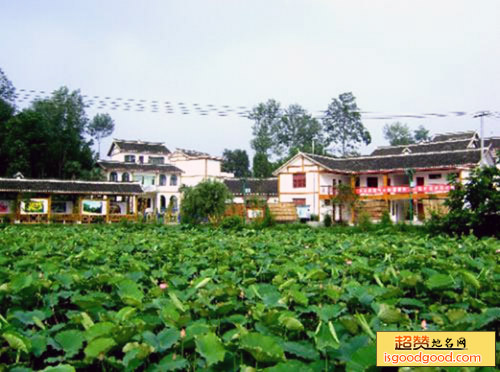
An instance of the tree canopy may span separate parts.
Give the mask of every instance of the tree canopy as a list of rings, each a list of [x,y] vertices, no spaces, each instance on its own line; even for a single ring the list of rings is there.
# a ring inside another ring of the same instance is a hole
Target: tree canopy
[[[220,182],[211,180],[206,180],[193,187],[182,187],[183,197],[181,205],[181,222],[189,224],[198,224],[204,222],[216,223],[223,217],[226,207],[226,201],[233,198],[226,185]]]
[[[90,136],[95,139],[98,143],[98,158],[100,158],[100,146],[102,139],[108,137],[113,133],[114,129],[114,122],[110,115],[106,113],[102,114],[96,114],[92,120],[88,125],[87,129]]]
[[[328,107],[323,118],[323,122],[327,143],[334,146],[333,151],[344,156],[350,155],[356,151],[359,145],[363,144],[367,145],[371,143],[371,135],[361,122],[361,115],[357,105],[353,94],[349,92],[340,94],[338,98],[334,98]]]
[[[391,146],[404,145],[412,144],[417,142],[426,141],[430,140],[429,131],[422,124],[412,133],[408,124],[399,122],[395,122],[390,124],[385,124],[383,129],[384,133],[384,138],[389,141]]]
[[[223,153],[223,160],[221,168],[223,172],[229,172],[233,173],[237,177],[246,177],[250,176],[249,163],[249,158],[247,153],[245,150],[237,149],[233,150],[225,149]]]

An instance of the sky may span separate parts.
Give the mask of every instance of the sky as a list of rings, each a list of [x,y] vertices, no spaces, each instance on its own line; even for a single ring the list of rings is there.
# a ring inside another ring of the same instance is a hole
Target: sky
[[[3,30],[0,39],[0,66],[17,88],[52,91],[62,86],[80,90],[81,94],[177,102],[252,107],[273,97],[284,106],[297,103],[313,113],[324,110],[333,98],[344,92],[352,92],[361,110],[386,114],[472,112],[484,110],[500,111],[500,0],[494,0],[348,0],[211,0],[144,0],[50,0],[0,0],[0,24]],[[236,115],[221,117],[212,114],[205,116],[98,109],[94,107],[87,110],[90,117],[99,112],[108,112],[115,121],[115,133],[101,144],[105,150],[114,138],[164,142],[170,149],[185,148],[221,155],[224,149],[242,148],[250,152],[251,121]],[[421,123],[433,133],[479,129],[479,120],[469,116],[401,120],[414,129]],[[378,145],[385,145],[382,128],[389,120],[364,119],[363,123],[372,134],[372,145],[359,149],[366,154]],[[500,119],[486,118],[485,135],[500,135]]]

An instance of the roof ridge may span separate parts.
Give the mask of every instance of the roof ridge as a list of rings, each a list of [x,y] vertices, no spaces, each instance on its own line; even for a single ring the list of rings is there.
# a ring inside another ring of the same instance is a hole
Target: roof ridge
[[[400,157],[419,156],[430,155],[448,153],[471,152],[476,151],[480,151],[480,148],[469,148],[467,149],[454,150],[440,151],[436,151],[421,153],[400,154],[382,155],[373,155],[345,158],[339,158],[329,157],[324,155],[320,155],[307,153],[302,153],[310,156],[317,156],[322,157],[333,160],[355,160],[368,159],[377,158]]]
[[[440,141],[424,141],[416,143],[404,145],[396,145],[378,146],[374,151],[378,149],[382,149],[395,148],[402,147],[415,146],[428,145],[444,143],[455,142],[461,142],[470,141],[470,137],[465,139],[452,139]]]
[[[134,182],[112,181],[107,181],[73,180],[51,179],[22,178],[24,179],[15,178],[0,177],[0,181],[8,181],[31,182],[45,182],[68,183],[77,183],[84,184],[82,183],[97,184],[120,184],[118,185],[127,184],[141,184],[138,182]]]

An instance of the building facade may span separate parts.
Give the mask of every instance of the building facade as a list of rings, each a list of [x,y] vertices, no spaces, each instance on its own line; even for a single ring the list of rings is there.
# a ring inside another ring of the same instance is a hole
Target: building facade
[[[337,221],[353,222],[357,213],[365,212],[374,220],[379,220],[386,210],[394,222],[408,221],[413,214],[413,221],[423,220],[429,217],[432,211],[443,211],[443,203],[452,187],[448,183],[448,177],[453,176],[465,183],[471,170],[478,166],[481,161],[480,140],[475,132],[438,134],[430,141],[411,145],[379,147],[368,156],[344,158],[304,153],[299,153],[273,173],[278,177],[279,202],[292,202],[298,206],[307,206],[312,214],[317,214],[322,220],[328,213]],[[337,201],[342,185],[347,185],[357,196],[357,208],[353,208],[352,203]],[[483,162],[488,165],[494,165],[493,147],[489,144],[484,151]]]
[[[115,182],[121,181],[126,182],[130,181],[141,183],[144,193],[139,200],[139,212],[178,213],[180,207],[181,197],[180,189],[182,185],[193,186],[206,179],[215,179],[222,180],[233,176],[232,174],[221,172],[221,165],[222,159],[208,154],[189,150],[177,149],[172,152],[162,142],[131,141],[114,139],[108,152],[109,160],[100,160],[99,165],[104,171],[108,180]]]

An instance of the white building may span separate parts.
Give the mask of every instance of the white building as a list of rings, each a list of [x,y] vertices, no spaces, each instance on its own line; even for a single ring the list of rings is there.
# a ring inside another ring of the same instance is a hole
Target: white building
[[[355,210],[346,204],[334,205],[333,198],[338,195],[339,185],[348,185],[359,197],[359,211],[365,211],[375,220],[379,219],[384,211],[388,212],[392,220],[396,222],[408,220],[411,205],[414,220],[422,220],[429,217],[431,210],[441,208],[451,188],[447,179],[451,173],[461,181],[466,180],[470,171],[479,165],[481,160],[480,140],[475,132],[437,134],[432,141],[409,145],[379,147],[371,155],[347,158],[342,158],[304,153],[299,153],[275,171],[274,175],[278,178],[279,202],[292,202],[299,206],[307,206],[312,213],[318,215],[323,219],[326,214],[330,214],[334,219],[352,222],[355,217]],[[492,148],[488,143],[484,153],[484,162],[489,165],[494,164]]]
[[[109,160],[100,160],[99,164],[106,173],[107,179],[111,181],[137,181],[143,186],[144,194],[139,200],[139,211],[149,210],[162,213],[169,210],[175,213],[179,210],[181,196],[180,189],[182,185],[193,186],[206,179],[216,179],[221,180],[232,177],[232,174],[221,172],[222,159],[208,154],[194,151],[178,149],[172,152],[162,142],[131,141],[114,139],[108,153]]]

